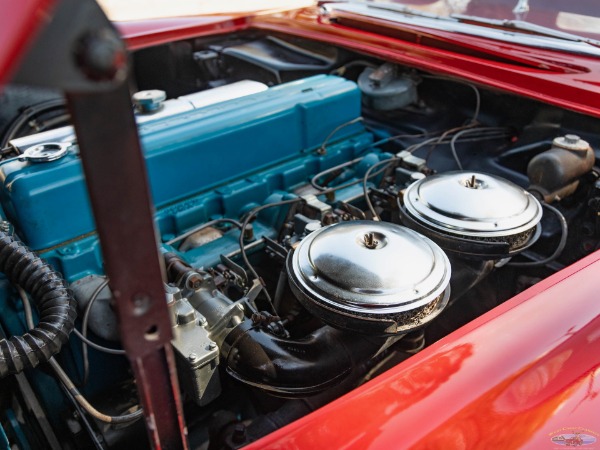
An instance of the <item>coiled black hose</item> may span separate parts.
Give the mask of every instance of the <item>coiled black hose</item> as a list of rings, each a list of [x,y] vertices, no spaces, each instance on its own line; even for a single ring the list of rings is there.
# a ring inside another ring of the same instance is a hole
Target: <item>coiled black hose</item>
[[[76,316],[76,301],[61,276],[51,267],[21,242],[0,230],[0,271],[6,275],[10,282],[23,288],[32,298],[37,308],[40,319],[37,327],[22,335],[0,340],[0,378],[21,372],[25,369],[36,367],[39,363],[48,361],[49,358],[58,353],[73,329]]]

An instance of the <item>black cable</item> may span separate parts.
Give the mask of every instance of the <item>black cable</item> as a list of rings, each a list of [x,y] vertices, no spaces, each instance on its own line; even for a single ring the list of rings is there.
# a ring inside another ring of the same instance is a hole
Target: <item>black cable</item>
[[[363,160],[365,158],[362,156],[352,160],[339,164],[328,169],[322,171],[318,173],[313,177],[311,178],[310,182],[311,186],[320,191],[324,191],[328,189],[327,187],[318,184],[318,179],[328,174],[335,172],[339,170],[357,163]]]
[[[260,212],[269,208],[293,204],[304,200],[300,197],[290,199],[271,203],[259,206],[250,211],[242,223],[239,239],[240,254],[244,263],[255,279],[259,280],[266,298],[273,313],[277,315],[274,305],[264,283],[248,259],[244,243],[244,232],[252,219]]]
[[[93,342],[86,337],[78,330],[74,329],[73,333],[87,346],[89,346],[97,350],[108,354],[119,355],[125,355],[126,351],[122,349],[115,349],[106,347]]]
[[[87,384],[89,373],[89,363],[88,346],[100,351],[111,354],[120,355],[125,355],[126,351],[119,349],[111,349],[92,342],[87,337],[87,332],[90,313],[93,305],[101,292],[109,283],[108,279],[105,279],[92,293],[85,309],[82,319],[82,333],[75,329],[74,332],[82,341],[82,353],[84,373],[83,380],[83,385]]]
[[[376,167],[385,163],[389,164],[398,158],[393,158],[391,159],[381,161],[370,167],[365,174],[362,180],[363,192],[367,206],[373,217],[373,220],[379,221],[381,220],[374,207],[369,196],[367,182],[370,177],[376,174],[371,175],[372,170]],[[451,129],[446,131],[437,137],[434,137],[408,147],[404,150],[411,153],[431,143],[435,146],[442,142],[447,135],[457,130],[465,128],[463,127]],[[383,169],[383,171],[387,169],[387,164]],[[381,171],[376,172],[378,175]]]
[[[472,124],[460,127],[454,128],[446,131],[439,136],[430,138],[406,148],[405,151],[412,153],[425,146],[431,144],[434,146],[450,142],[452,145],[464,135],[469,134],[479,134],[475,137],[471,136],[472,139],[479,140],[485,138],[493,138],[506,136],[508,128],[480,127],[474,128]],[[380,173],[380,171],[371,175],[372,170],[386,161],[390,163],[398,158],[391,159],[382,161],[369,168],[362,180],[363,190],[364,197],[368,208],[373,216],[374,220],[380,220],[379,215],[377,214],[369,196],[367,182],[368,178]],[[448,136],[455,133],[449,141]],[[462,142],[471,140],[469,139],[461,139]],[[384,170],[388,167],[384,167]]]
[[[186,232],[171,239],[164,244],[168,245],[172,245],[206,228],[222,223],[228,223],[233,225],[239,229],[242,229],[242,224],[234,219],[224,218],[219,218],[202,224]]]
[[[443,76],[433,75],[422,75],[423,78],[435,79],[457,83],[462,85],[467,86],[473,90],[475,95],[475,110],[470,122],[472,124],[476,124],[480,113],[481,105],[481,95],[479,90],[474,84],[461,80]]]
[[[337,191],[343,189],[353,186],[362,182],[364,178],[359,178],[353,181],[329,188],[324,191],[319,192],[317,195],[326,195]],[[386,169],[384,168],[369,174],[368,178],[374,177],[378,175]],[[391,161],[397,158],[391,158],[384,161]]]
[[[367,67],[375,69],[379,66],[371,62],[364,60],[355,60],[347,63],[329,72],[330,76],[331,75],[343,76],[349,68],[360,66]]]
[[[452,139],[445,136],[443,140],[433,143],[431,148],[427,154],[426,161],[428,161],[433,151],[437,145],[446,144],[450,144],[453,146],[458,142],[464,143],[471,142],[477,142],[486,139],[494,139],[511,136],[509,128],[498,128],[498,130],[505,130],[503,131],[486,132],[486,127],[482,127],[475,129],[472,124],[467,126],[454,129],[454,131],[470,131],[463,134],[470,134],[470,137],[460,136],[452,143]],[[452,153],[456,153],[455,147],[451,147]],[[491,130],[497,130],[494,128],[488,128]]]
[[[470,127],[475,126],[473,125],[465,125],[467,126],[463,126],[450,129],[444,132],[439,138],[439,139],[431,144],[431,147],[427,154],[425,159],[427,164],[429,161],[429,159],[434,149],[446,139],[448,135],[452,134],[452,133],[463,130]],[[414,148],[413,152],[417,150],[415,149]]]
[[[463,166],[458,156],[456,148],[456,142],[461,136],[469,134],[473,134],[481,132],[486,133],[482,136],[490,139],[497,136],[502,137],[507,134],[499,134],[504,131],[508,131],[507,128],[499,127],[478,127],[476,128],[467,128],[454,134],[450,141],[450,146],[452,154],[457,165],[460,170],[463,170]]]
[[[334,128],[324,140],[318,150],[320,154],[325,154],[327,150],[326,147],[329,141],[337,132],[346,127],[365,120],[360,116],[356,118],[346,122]]]
[[[39,133],[66,123],[70,120],[70,114],[64,114],[46,120],[42,122],[37,124],[35,131]]]
[[[566,245],[568,237],[568,224],[563,214],[556,208],[546,203],[542,203],[542,206],[554,213],[557,218],[558,218],[561,230],[561,235],[558,246],[552,254],[547,257],[540,260],[528,262],[510,262],[506,264],[506,266],[515,267],[536,267],[545,265],[557,259],[562,253]]]
[[[59,385],[65,396],[69,401],[79,417],[79,420],[83,423],[83,427],[86,429],[89,436],[96,450],[106,450],[106,448],[98,437],[92,423],[86,414],[84,410],[71,393],[61,382]]]
[[[35,117],[43,113],[48,112],[54,109],[65,108],[65,103],[63,99],[53,99],[30,106],[23,110],[11,124],[5,133],[0,145],[0,149],[6,147],[9,141],[15,138],[18,133],[19,129],[29,122]]]
[[[69,392],[73,395],[80,405],[84,408],[86,412],[94,418],[107,423],[118,424],[129,423],[142,417],[143,411],[141,408],[132,413],[125,414],[117,416],[112,416],[102,413],[95,409],[79,391],[65,372],[55,359],[51,358],[48,362],[61,382]]]
[[[320,172],[311,178],[310,183],[316,190],[324,191],[328,189],[326,186],[323,186],[318,183],[318,179],[326,175],[349,166],[356,164],[363,160],[365,156],[362,156],[349,161],[342,163]],[[385,144],[394,140],[424,137],[432,133],[418,133],[416,134],[401,134],[388,137],[372,143],[363,149],[361,153],[371,148]],[[335,186],[336,190],[341,188],[337,186]]]
[[[74,384],[55,359],[52,356],[48,361],[50,366],[66,389],[72,394],[85,411],[93,417],[104,422],[116,424],[128,423],[139,418],[144,414],[141,408],[132,413],[116,416],[110,416],[102,413],[95,409],[79,391]],[[35,327],[31,310],[31,304],[25,291],[19,287],[18,291],[24,307],[25,315],[28,328],[32,329]]]
[[[441,137],[434,136],[434,137],[418,143],[412,145],[404,149],[411,152],[411,153],[433,142],[436,142]],[[394,136],[377,141],[371,144],[363,150],[379,146],[397,138],[402,137],[409,137],[409,134],[404,136]],[[484,136],[476,136],[469,138],[464,138],[459,141],[463,142],[471,142],[479,140]],[[434,145],[443,144],[447,144],[451,141],[444,135],[444,139],[439,141]],[[466,126],[457,127],[450,130],[454,131],[473,127],[473,125],[464,125]],[[424,133],[420,136],[426,136],[432,133]],[[447,134],[449,130],[448,130],[442,134]],[[413,135],[413,137],[419,137],[419,135]]]
[[[377,147],[392,141],[402,139],[408,139],[413,138],[426,137],[432,135],[436,135],[441,132],[439,130],[434,132],[429,132],[413,134],[403,134],[395,135],[385,138],[381,139],[370,144],[364,149],[362,150],[363,152],[371,148]]]
[[[373,220],[377,221],[381,220],[379,216],[375,210],[373,205],[369,197],[368,193],[368,189],[367,182],[370,177],[380,173],[388,168],[388,165],[397,160],[397,158],[393,158],[381,161],[380,161],[369,168],[362,179],[363,191],[367,205],[367,206],[373,217]],[[372,171],[377,167],[382,166],[380,165],[385,165],[381,170],[373,174],[372,175]]]

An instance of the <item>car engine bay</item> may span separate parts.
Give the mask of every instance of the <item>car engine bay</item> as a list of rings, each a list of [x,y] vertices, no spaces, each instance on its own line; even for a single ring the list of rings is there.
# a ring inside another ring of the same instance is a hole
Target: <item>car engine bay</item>
[[[165,293],[172,326],[174,351],[191,447],[213,449],[243,447],[344,395],[545,278],[597,250],[600,243],[600,184],[595,152],[600,146],[598,119],[459,79],[428,73],[316,41],[254,31],[174,42],[132,52],[131,90],[155,208],[155,223],[166,274]],[[11,437],[31,448],[138,448],[147,439],[134,380],[122,347],[75,135],[63,97],[53,91],[9,85],[0,97],[0,202],[3,217],[0,244],[0,336],[1,425]],[[75,399],[78,394],[103,414],[93,415]],[[55,302],[71,294],[75,297],[59,309]],[[55,354],[52,370],[45,362]]]

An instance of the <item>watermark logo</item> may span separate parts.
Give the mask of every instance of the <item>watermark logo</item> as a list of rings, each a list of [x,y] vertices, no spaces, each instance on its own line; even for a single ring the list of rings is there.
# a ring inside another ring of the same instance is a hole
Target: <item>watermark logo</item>
[[[600,434],[588,429],[572,428],[573,429],[565,428],[560,430],[550,434],[550,439],[553,444],[568,447],[586,447],[586,450],[590,450],[595,448]]]

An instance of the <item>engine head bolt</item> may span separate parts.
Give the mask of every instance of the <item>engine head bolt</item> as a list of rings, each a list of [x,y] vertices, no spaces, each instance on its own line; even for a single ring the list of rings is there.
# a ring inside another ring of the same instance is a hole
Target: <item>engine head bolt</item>
[[[244,236],[244,240],[248,241],[254,239],[254,230],[252,224],[247,224],[243,232]]]
[[[188,356],[188,360],[191,362],[196,362],[198,359],[198,355],[194,353],[190,353]]]

